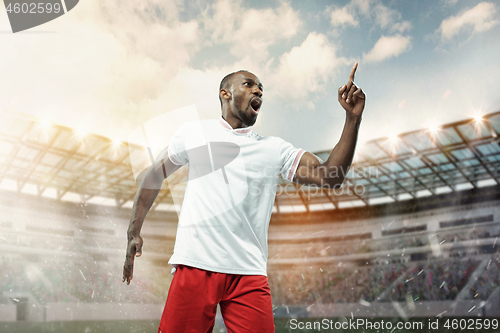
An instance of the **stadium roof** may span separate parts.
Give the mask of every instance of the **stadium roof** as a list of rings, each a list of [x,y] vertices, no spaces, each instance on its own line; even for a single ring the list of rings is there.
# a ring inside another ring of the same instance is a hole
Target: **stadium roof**
[[[468,119],[429,129],[424,129],[370,141],[357,148],[355,160],[342,188],[335,190],[312,188],[281,181],[274,209],[275,213],[302,212],[381,204],[499,184],[500,148],[499,142],[500,122],[500,111],[474,119]],[[116,142],[108,138],[88,133],[81,133],[74,129],[21,116],[3,115],[0,120],[0,188],[51,197],[61,200],[82,201],[100,204],[113,204],[121,207],[130,206],[137,190],[130,162],[130,156],[143,152],[145,148],[138,145]],[[167,188],[161,191],[154,207],[172,207],[172,194]],[[326,159],[330,151],[324,151],[316,154]],[[182,173],[176,176],[176,183],[186,176]]]
[[[67,127],[24,117],[10,115],[3,116],[0,122],[0,188],[32,193],[41,196],[48,196],[59,200],[82,201],[109,204],[109,200],[118,206],[122,206],[133,199],[137,190],[137,186],[134,179],[129,156],[142,149],[142,147],[121,142],[117,142],[102,136],[86,133]],[[163,190],[159,201],[165,201],[169,193]]]
[[[295,194],[291,191],[289,196],[278,196],[279,208],[283,206],[292,211],[305,211],[370,205],[394,202],[450,192],[454,192],[499,184],[500,149],[498,134],[500,130],[500,111],[472,119],[468,119],[428,129],[423,129],[402,134],[392,137],[386,137],[373,140],[357,148],[355,159],[346,181],[341,189],[334,191],[322,191],[318,193],[317,189],[304,187],[299,191],[297,186],[283,184],[281,187],[298,189]],[[316,154],[325,160],[331,151],[324,151]]]

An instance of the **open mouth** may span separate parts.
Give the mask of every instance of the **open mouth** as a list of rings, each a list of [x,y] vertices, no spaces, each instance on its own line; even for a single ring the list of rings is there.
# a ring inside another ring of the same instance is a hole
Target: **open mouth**
[[[259,97],[255,97],[255,98],[251,100],[250,105],[252,109],[255,114],[258,114],[260,108],[262,104],[262,100]]]

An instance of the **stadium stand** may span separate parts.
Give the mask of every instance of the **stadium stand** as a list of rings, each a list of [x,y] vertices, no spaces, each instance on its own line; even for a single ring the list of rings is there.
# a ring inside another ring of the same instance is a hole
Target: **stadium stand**
[[[500,286],[500,256],[497,255],[490,258],[486,267],[481,273],[469,291],[468,296],[469,299],[480,299],[485,301],[492,294],[494,290]]]

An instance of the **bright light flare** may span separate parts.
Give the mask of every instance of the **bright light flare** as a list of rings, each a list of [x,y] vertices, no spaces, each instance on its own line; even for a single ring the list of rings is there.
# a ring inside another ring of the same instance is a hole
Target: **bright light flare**
[[[122,141],[118,139],[113,139],[112,141],[112,145],[116,148],[118,148],[122,143]]]
[[[52,124],[49,120],[45,119],[42,119],[40,122],[40,124],[42,127],[47,129],[51,127],[52,125]]]
[[[493,138],[494,136],[495,138],[495,131],[485,123],[487,123],[487,120],[482,117],[484,113],[480,111],[475,111],[473,117],[473,126],[476,133],[479,136],[491,134]]]
[[[438,125],[433,123],[428,126],[428,130],[431,134],[436,135],[441,129],[442,128]]]
[[[389,137],[390,142],[394,144],[398,142],[399,141],[399,137],[398,135],[394,133],[395,134],[391,134]]]
[[[83,128],[79,128],[75,130],[75,133],[78,138],[81,139],[85,138],[86,134],[87,136],[87,130],[86,132]]]
[[[388,137],[388,142],[389,146],[387,147],[391,156],[394,157],[397,155],[399,148],[400,139],[397,133],[391,133]]]

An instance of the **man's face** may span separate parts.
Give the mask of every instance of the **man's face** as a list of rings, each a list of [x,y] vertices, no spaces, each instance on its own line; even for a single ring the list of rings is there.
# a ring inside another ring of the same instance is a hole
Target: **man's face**
[[[254,74],[246,72],[238,72],[231,78],[232,86],[231,91],[232,95],[232,99],[229,101],[232,114],[242,121],[244,127],[253,126],[255,123],[262,104],[262,99],[263,87],[259,79]]]

